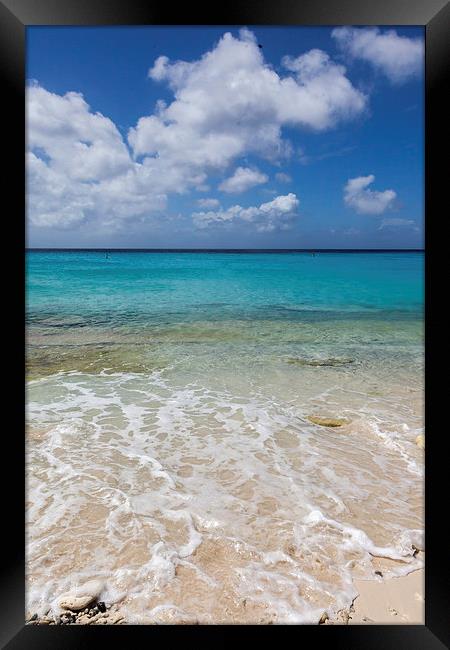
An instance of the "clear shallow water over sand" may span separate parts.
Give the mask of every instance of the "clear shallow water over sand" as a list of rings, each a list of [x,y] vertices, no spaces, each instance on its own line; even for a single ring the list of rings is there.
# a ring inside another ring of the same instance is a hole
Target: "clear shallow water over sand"
[[[324,610],[332,613],[349,605],[355,594],[352,578],[373,576],[376,569],[387,575],[405,573],[419,566],[412,545],[421,547],[423,524],[423,452],[414,441],[423,430],[423,255],[419,253],[325,254],[130,253],[28,252],[27,263],[27,608],[31,613],[57,609],[58,595],[95,576],[105,581],[103,600],[120,603],[130,622],[317,622]],[[308,416],[344,417],[349,424],[334,428],[313,425]]]

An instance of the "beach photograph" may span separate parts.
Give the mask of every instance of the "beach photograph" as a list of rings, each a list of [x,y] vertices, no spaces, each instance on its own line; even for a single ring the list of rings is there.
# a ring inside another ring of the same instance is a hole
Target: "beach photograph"
[[[26,30],[26,384],[25,623],[29,625],[425,625],[424,213],[424,28],[415,26],[134,26],[29,26]]]

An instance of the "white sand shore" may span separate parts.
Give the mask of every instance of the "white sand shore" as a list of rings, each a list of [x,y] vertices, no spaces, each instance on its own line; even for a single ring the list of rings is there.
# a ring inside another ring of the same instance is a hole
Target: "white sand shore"
[[[425,600],[424,569],[419,569],[407,575],[388,579],[380,578],[376,580],[355,580],[354,583],[359,595],[355,599],[349,610],[340,612],[335,619],[324,621],[328,624],[425,624]]]
[[[355,585],[359,593],[353,604],[353,611],[349,615],[349,624],[425,624],[424,577],[424,570],[420,569],[402,577],[376,581],[355,581]]]
[[[355,580],[355,586],[359,593],[348,612],[341,612],[336,620],[327,620],[326,624],[424,624],[425,620],[424,579],[424,569],[420,569],[405,576],[395,578],[374,580]]]
[[[390,579],[368,580],[355,580],[355,586],[359,593],[349,610],[341,611],[335,619],[328,619],[323,622],[328,625],[345,624],[425,624],[424,577],[424,570],[420,569],[405,576]],[[79,617],[69,621],[59,620],[57,624],[126,624],[126,620],[120,611],[120,606],[112,605],[109,612],[104,614],[98,614],[90,618],[80,613]],[[55,624],[55,619],[45,617],[35,620],[28,621],[33,624]]]

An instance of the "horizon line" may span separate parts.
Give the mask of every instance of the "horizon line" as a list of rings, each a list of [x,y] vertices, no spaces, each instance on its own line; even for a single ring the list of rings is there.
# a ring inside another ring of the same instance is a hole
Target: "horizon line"
[[[425,252],[425,248],[324,248],[187,248],[140,248],[134,247],[132,248],[82,247],[25,247],[25,252],[30,252],[34,251],[39,252],[50,251],[59,252],[135,252],[220,252],[224,253],[229,252],[249,252],[281,252],[374,252]]]

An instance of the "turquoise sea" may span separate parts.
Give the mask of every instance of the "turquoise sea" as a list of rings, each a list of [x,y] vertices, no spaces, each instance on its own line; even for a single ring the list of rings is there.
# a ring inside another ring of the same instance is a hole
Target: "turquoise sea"
[[[102,599],[119,604],[130,622],[317,622],[324,611],[335,612],[349,605],[354,596],[353,577],[373,577],[381,565],[387,576],[409,572],[420,564],[411,545],[423,546],[423,452],[415,440],[423,431],[424,295],[424,253],[174,252],[28,251],[26,258],[27,351],[27,606],[30,612],[58,609],[58,596],[93,576],[104,583]],[[319,425],[310,417],[341,418],[338,428]]]

